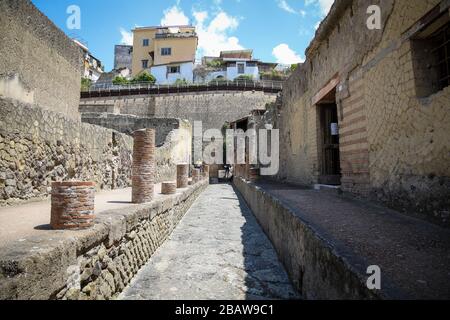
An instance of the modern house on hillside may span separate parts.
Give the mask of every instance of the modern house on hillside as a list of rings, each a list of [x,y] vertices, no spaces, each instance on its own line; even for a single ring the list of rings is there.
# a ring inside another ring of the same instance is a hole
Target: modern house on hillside
[[[145,27],[133,29],[134,39],[132,61],[132,73],[134,77],[144,71],[147,71],[154,76],[159,84],[172,84],[178,79],[185,80],[189,82],[193,82],[193,70],[198,42],[198,38],[194,27],[190,26],[169,26],[165,27]]]
[[[75,39],[73,39],[73,42],[80,47],[83,52],[83,77],[95,82],[98,80],[104,71],[103,70],[102,62],[98,59],[92,55],[87,46]]]
[[[270,72],[276,68],[277,64],[275,63],[265,63],[255,59],[253,59],[253,50],[235,50],[233,51],[222,51],[219,57],[203,57],[201,66],[198,66],[194,72],[195,82],[209,82],[209,81],[222,79],[227,80],[234,80],[240,77],[250,78],[254,80],[261,80],[261,74],[265,72]]]

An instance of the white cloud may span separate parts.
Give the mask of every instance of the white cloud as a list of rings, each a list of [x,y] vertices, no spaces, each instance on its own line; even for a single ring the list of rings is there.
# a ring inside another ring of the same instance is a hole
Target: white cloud
[[[277,63],[284,64],[292,64],[304,62],[304,59],[293,50],[286,44],[285,45],[284,43],[277,46],[273,49],[272,54],[276,59]]]
[[[295,10],[288,4],[286,0],[277,0],[278,6],[283,10],[290,13],[295,14],[297,13],[296,10]]]
[[[120,32],[122,37],[121,39],[121,43],[124,44],[129,45],[133,45],[133,33],[131,32],[126,31],[124,28],[120,28]]]
[[[169,8],[164,11],[164,16],[161,20],[161,26],[167,26],[184,25],[188,25],[189,23],[189,19],[180,8],[176,5],[170,8]]]
[[[317,5],[319,5],[321,12],[322,16],[323,14],[324,16],[328,14],[334,2],[334,0],[305,0],[305,5],[308,6],[312,4]]]
[[[196,32],[197,32],[199,39],[198,47],[200,56],[206,55],[207,56],[219,56],[220,51],[229,50],[239,50],[244,48],[239,42],[239,38],[229,35],[230,32],[235,30],[239,25],[239,20],[236,18],[229,15],[225,12],[221,11],[207,24],[207,22],[209,15],[207,11],[194,11],[193,14],[195,21]]]

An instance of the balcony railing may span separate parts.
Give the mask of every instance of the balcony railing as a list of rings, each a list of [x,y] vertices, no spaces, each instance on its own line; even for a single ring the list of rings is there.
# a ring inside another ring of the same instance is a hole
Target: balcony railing
[[[160,33],[155,35],[156,40],[157,39],[176,38],[186,38],[197,37],[197,34],[193,32],[189,33],[188,32],[185,32],[181,33]]]
[[[214,81],[202,83],[175,84],[165,85],[161,85],[145,82],[129,84],[130,85],[116,85],[109,83],[96,83],[88,89],[82,90],[81,95],[82,98],[98,97],[135,95],[146,94],[164,94],[190,92],[225,91],[261,91],[271,93],[277,93],[283,90],[283,81],[270,81],[266,80],[262,81],[245,80],[225,81]]]

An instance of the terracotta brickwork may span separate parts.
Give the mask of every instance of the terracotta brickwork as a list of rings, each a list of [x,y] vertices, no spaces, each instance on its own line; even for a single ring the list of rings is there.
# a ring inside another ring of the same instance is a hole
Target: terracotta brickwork
[[[350,78],[349,84],[350,86],[350,96],[342,101],[342,110],[340,128],[340,149],[342,181],[342,186],[344,190],[358,194],[364,195],[368,195],[370,182],[369,173],[369,149],[367,133],[367,119],[364,108],[363,80],[359,78]]]
[[[200,169],[193,169],[192,172],[192,179],[194,184],[200,181],[201,181],[201,173]]]
[[[210,175],[210,166],[208,165],[203,165],[203,168],[202,175],[204,179],[209,179]]]
[[[95,182],[52,182],[51,207],[51,225],[53,229],[84,229],[92,226],[94,219]]]
[[[175,182],[163,182],[161,186],[161,193],[165,195],[175,194],[177,190],[177,183]]]
[[[189,183],[189,165],[187,164],[179,164],[181,165],[177,165],[177,188],[184,188],[188,187]]]
[[[139,130],[134,132],[133,162],[132,173],[132,203],[143,203],[152,201],[154,196],[155,170],[155,130],[151,129],[146,129],[144,130]]]

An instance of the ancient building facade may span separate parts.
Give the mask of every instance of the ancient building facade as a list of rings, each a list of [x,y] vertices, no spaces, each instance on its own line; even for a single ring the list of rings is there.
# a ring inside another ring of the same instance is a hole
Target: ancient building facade
[[[288,80],[283,91],[283,102],[276,125],[280,130],[280,171],[277,179],[306,185],[317,184],[334,184],[342,186],[343,191],[380,200],[398,209],[419,214],[439,223],[449,224],[450,190],[450,146],[449,142],[450,122],[450,92],[448,77],[449,1],[429,0],[398,1],[388,0],[345,0],[336,2],[327,18],[322,22],[307,52],[307,59]],[[370,14],[372,4],[381,9],[381,29],[370,29],[366,21],[374,15]]]

